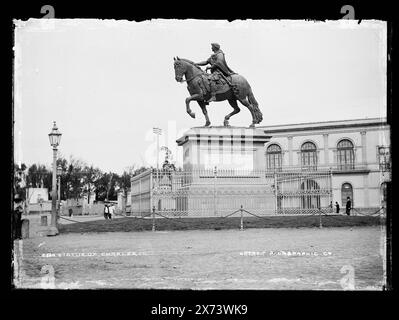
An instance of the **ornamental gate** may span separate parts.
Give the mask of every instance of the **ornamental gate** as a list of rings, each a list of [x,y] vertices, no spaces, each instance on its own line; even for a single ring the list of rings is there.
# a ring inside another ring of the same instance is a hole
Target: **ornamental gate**
[[[170,171],[150,169],[132,178],[131,183],[131,214],[135,216],[146,216],[151,214],[153,207],[157,214],[172,217],[223,217],[232,213],[241,207],[250,212],[257,215],[298,214],[311,214],[319,212],[317,208],[326,208],[330,204],[332,191],[331,184],[331,176],[329,172],[276,172],[224,170]]]
[[[279,214],[316,214],[320,212],[319,208],[324,210],[322,211],[332,213],[333,209],[331,205],[332,197],[332,176],[331,171],[315,171],[301,170],[303,171],[287,172],[289,171],[275,173],[275,179],[277,187],[276,194],[276,212]]]

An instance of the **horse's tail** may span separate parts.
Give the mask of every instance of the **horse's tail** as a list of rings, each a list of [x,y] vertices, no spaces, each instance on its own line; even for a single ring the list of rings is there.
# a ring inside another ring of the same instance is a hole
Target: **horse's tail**
[[[258,103],[255,98],[254,96],[251,88],[249,88],[248,97],[248,99],[250,103],[253,107],[253,110],[256,121],[256,123],[260,123],[263,119],[263,117],[262,113],[259,108]]]

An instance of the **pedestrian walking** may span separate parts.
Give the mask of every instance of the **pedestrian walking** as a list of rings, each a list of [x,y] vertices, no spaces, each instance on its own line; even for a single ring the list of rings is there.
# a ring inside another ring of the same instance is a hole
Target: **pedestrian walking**
[[[340,213],[340,207],[337,201],[336,203],[335,201],[336,213]]]
[[[109,219],[112,219],[114,216],[115,211],[114,204],[111,204],[109,208]]]
[[[107,204],[105,204],[104,209],[104,217],[105,219],[109,219],[109,205]]]
[[[352,206],[351,202],[350,197],[347,197],[346,208],[346,213],[349,217],[350,213],[350,211],[352,207],[350,206]]]

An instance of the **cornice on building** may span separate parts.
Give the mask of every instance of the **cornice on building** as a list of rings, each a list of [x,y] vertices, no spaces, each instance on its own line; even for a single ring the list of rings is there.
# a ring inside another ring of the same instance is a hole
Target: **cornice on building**
[[[258,129],[262,129],[266,134],[287,133],[293,134],[294,132],[309,131],[313,131],[341,129],[362,128],[366,129],[372,127],[389,127],[388,123],[386,118],[367,118],[365,119],[360,119],[344,120],[334,121],[314,122],[293,124],[264,126],[257,127]]]

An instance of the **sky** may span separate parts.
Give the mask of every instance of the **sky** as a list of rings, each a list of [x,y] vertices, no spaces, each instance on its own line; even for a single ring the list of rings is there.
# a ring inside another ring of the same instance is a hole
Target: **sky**
[[[193,120],[185,111],[185,98],[189,96],[186,85],[176,82],[172,57],[186,58],[196,62],[205,61],[212,53],[210,43],[219,43],[230,68],[245,77],[250,84],[263,114],[262,126],[337,120],[386,117],[386,23],[381,21],[353,21],[347,20],[322,22],[286,20],[237,20],[232,22],[209,20],[151,20],[140,22],[120,20],[72,19],[30,19],[26,21],[15,20],[14,69],[14,155],[16,163],[51,165],[52,157],[48,136],[55,120],[62,134],[59,153],[67,159],[72,156],[107,171],[121,173],[129,166],[156,166],[157,142],[152,127],[162,128],[159,145],[168,147],[172,153],[172,160],[179,166],[182,162],[182,149],[174,142],[190,128],[204,125],[205,120],[197,103],[192,101],[191,108],[197,115]],[[232,111],[227,101],[211,103],[207,108],[212,125],[222,125],[224,116]],[[242,105],[241,112],[230,119],[231,126],[248,126],[251,122],[250,112]],[[165,157],[161,151],[160,161]]]

